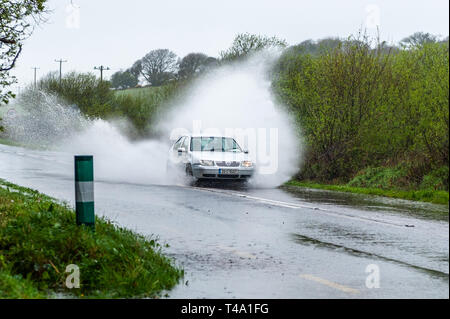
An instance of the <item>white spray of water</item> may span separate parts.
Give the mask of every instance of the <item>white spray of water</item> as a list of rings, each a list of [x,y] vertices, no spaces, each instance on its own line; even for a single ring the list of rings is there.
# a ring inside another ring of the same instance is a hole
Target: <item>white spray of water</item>
[[[2,122],[6,128],[6,132],[11,139],[27,144],[32,145],[50,146],[64,139],[72,137],[74,133],[85,128],[89,127],[91,122],[82,116],[77,107],[68,105],[53,95],[39,91],[31,90],[27,90],[13,102],[12,109],[16,110],[16,115],[12,117],[5,117]]]
[[[205,75],[194,83],[189,93],[160,118],[155,125],[165,138],[161,140],[149,140],[138,142],[131,142],[121,132],[117,123],[100,120],[89,121],[69,135],[65,134],[57,145],[58,150],[71,154],[92,154],[95,159],[95,174],[97,179],[120,181],[133,183],[160,184],[169,183],[166,172],[166,165],[170,140],[185,132],[204,133],[212,132],[235,137],[239,144],[249,150],[249,154],[257,164],[258,172],[251,182],[256,187],[275,187],[286,181],[297,172],[301,158],[300,139],[295,133],[294,125],[283,110],[275,104],[270,93],[270,82],[267,76],[267,69],[274,59],[274,55],[265,53],[256,56],[243,62],[221,67]],[[49,124],[43,126],[44,131],[49,129]],[[59,126],[53,121],[50,127]],[[72,111],[70,121],[74,121]]]
[[[169,144],[154,140],[150,140],[138,142],[132,142],[122,135],[116,124],[100,120],[94,120],[89,128],[71,138],[59,146],[59,149],[65,152],[70,152],[74,154],[88,154],[94,156],[95,170],[95,175],[97,179],[146,184],[164,184],[168,182],[165,170]]]
[[[286,181],[298,171],[301,158],[300,138],[296,133],[293,123],[281,107],[275,104],[270,92],[271,83],[268,77],[268,70],[278,55],[268,52],[263,52],[245,61],[222,67],[207,74],[196,82],[190,93],[178,107],[174,107],[172,112],[159,122],[159,128],[173,139],[184,133],[199,133],[207,135],[210,133],[234,137],[243,148],[248,149],[251,157],[256,163],[257,173],[252,182],[256,186],[271,187],[277,186]]]

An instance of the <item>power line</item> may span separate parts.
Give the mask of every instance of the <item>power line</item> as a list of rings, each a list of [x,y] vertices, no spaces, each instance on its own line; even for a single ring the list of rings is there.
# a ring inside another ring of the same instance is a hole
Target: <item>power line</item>
[[[37,69],[41,69],[38,67],[32,67],[31,69],[35,70],[34,71],[34,89],[36,89],[37,85],[37,79],[36,75],[37,73]]]
[[[100,72],[100,80],[102,83],[103,79],[103,71],[110,70],[110,68],[109,67],[105,67],[102,65],[98,67],[94,67],[95,70],[99,70]]]
[[[62,74],[62,63],[68,62],[66,61],[68,60],[64,60],[60,59],[61,60],[55,60],[55,62],[58,62],[60,66],[59,67],[59,84],[61,84]]]

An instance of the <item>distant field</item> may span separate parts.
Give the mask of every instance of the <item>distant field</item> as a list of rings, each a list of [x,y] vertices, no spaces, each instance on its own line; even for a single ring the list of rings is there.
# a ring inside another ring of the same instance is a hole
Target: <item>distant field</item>
[[[133,88],[121,90],[115,90],[114,92],[116,97],[131,97],[143,101],[152,101],[160,103],[167,101],[175,94],[182,88],[185,83],[181,81],[174,81],[167,84],[161,86],[155,87],[149,87]]]
[[[128,95],[134,97],[138,97],[142,98],[151,96],[161,91],[165,90],[164,86],[160,87],[151,87],[133,88],[121,90],[116,90],[115,92],[116,96],[121,96]]]

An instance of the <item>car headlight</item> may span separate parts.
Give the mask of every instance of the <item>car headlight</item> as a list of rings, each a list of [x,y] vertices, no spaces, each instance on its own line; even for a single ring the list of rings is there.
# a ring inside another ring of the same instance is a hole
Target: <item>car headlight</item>
[[[214,166],[214,161],[210,160],[200,160],[199,163],[200,161],[200,165],[205,166]]]
[[[253,165],[254,164],[250,161],[242,161],[241,165],[244,167],[252,167]]]

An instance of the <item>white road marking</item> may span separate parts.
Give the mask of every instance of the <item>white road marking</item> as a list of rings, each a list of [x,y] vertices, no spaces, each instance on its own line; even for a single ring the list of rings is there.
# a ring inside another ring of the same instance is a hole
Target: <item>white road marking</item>
[[[358,294],[359,290],[327,280],[310,274],[303,274],[299,275],[301,278],[319,283],[343,292],[354,294]]]
[[[307,209],[319,211],[326,214],[342,218],[346,218],[348,219],[387,225],[404,228],[405,225],[382,219],[378,219],[363,217],[358,217],[336,212],[331,210],[314,206],[303,205],[299,204],[267,199],[259,197],[252,196],[238,192],[221,190],[191,186],[181,185],[176,185],[181,187],[193,189],[201,191],[220,193],[225,195],[234,196],[259,202],[275,206],[294,209]]]

